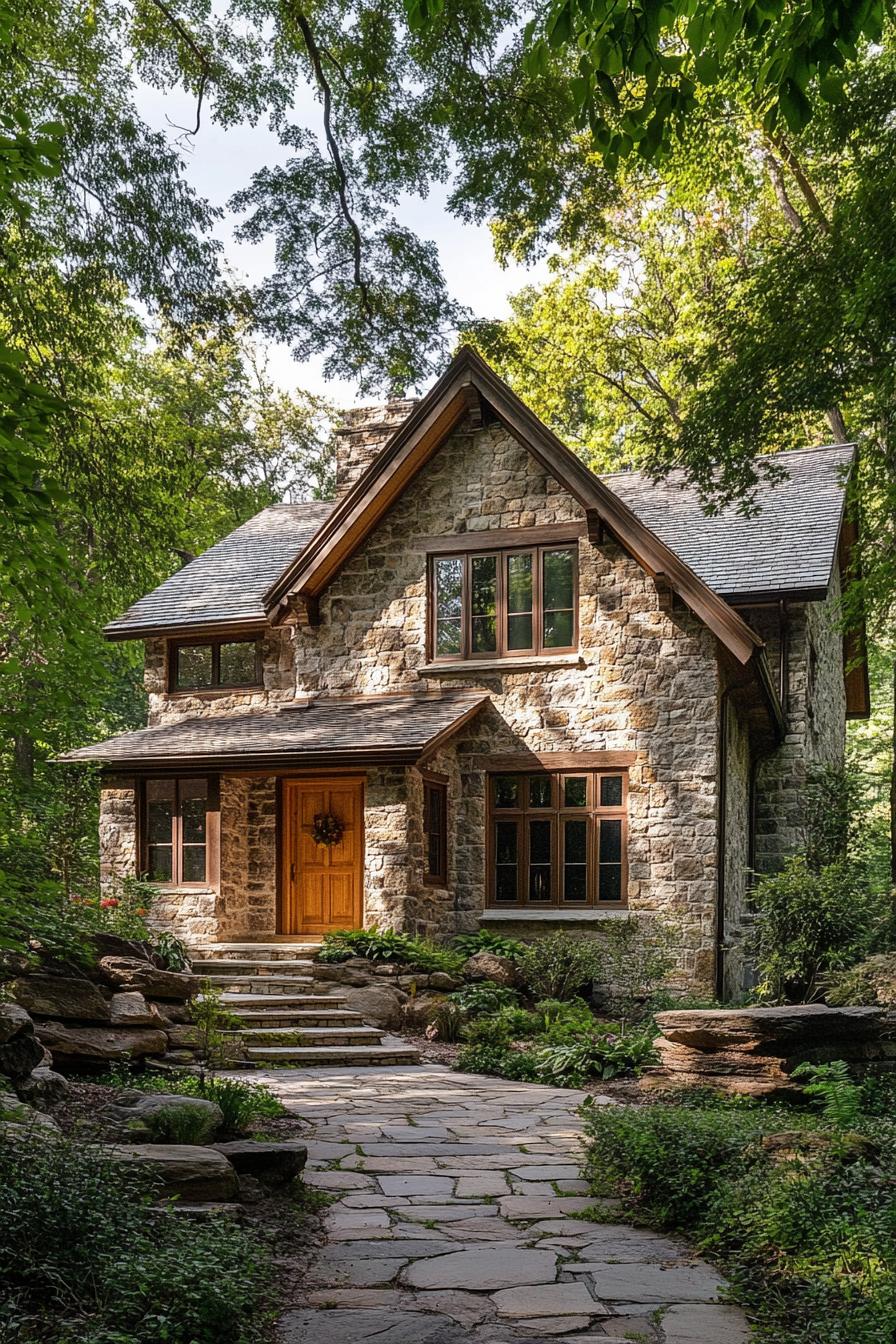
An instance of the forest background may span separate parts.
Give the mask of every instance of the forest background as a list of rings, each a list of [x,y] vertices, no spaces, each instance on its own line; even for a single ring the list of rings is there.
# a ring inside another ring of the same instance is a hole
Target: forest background
[[[95,0],[0,0],[0,797],[0,883],[92,883],[95,872],[95,780],[51,762],[65,748],[141,725],[140,650],[102,640],[104,622],[270,501],[328,496],[335,408],[316,395],[277,387],[266,370],[265,343],[277,340],[371,398],[425,387],[460,338],[472,340],[542,418],[596,469],[685,470],[711,511],[730,504],[747,511],[781,448],[855,440],[862,546],[841,619],[868,621],[874,715],[851,730],[850,751],[884,854],[892,797],[896,470],[896,45],[891,4],[813,1],[551,0],[523,12],[509,0],[230,0]],[[514,295],[509,318],[475,321],[449,291],[435,246],[406,227],[401,202],[439,187],[459,225],[489,224],[498,261],[539,262],[547,279]],[[246,122],[266,125],[285,151],[277,165],[235,165],[233,201],[243,241],[273,244],[271,272],[252,287],[234,280],[213,232],[217,210],[190,188],[183,162],[209,122],[226,131]],[[192,123],[166,136],[140,118],[137,88],[190,95]]]

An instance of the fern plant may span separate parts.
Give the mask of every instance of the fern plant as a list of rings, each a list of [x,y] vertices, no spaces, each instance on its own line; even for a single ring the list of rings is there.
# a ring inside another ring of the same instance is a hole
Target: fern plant
[[[806,1096],[819,1104],[824,1119],[837,1129],[848,1129],[856,1124],[862,1113],[862,1087],[851,1078],[847,1064],[842,1059],[823,1064],[802,1063],[790,1075],[795,1079],[808,1079],[803,1089]]]

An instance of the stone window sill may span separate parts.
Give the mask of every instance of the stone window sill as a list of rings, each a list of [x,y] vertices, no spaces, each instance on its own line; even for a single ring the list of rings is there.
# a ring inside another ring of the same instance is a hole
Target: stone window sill
[[[451,662],[438,662],[426,664],[416,669],[418,677],[462,676],[467,677],[480,673],[491,672],[513,673],[569,667],[584,667],[584,661],[579,653],[571,653],[551,656],[547,655],[493,659],[474,659]]]
[[[480,923],[489,922],[512,921],[518,923],[540,922],[547,921],[554,922],[597,923],[605,920],[629,916],[629,911],[626,906],[609,909],[566,910],[560,908],[529,910],[523,908],[505,909],[489,909],[481,912],[478,917]]]

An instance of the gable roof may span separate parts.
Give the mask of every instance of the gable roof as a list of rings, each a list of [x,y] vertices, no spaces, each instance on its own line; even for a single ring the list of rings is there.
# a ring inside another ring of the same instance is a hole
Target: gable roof
[[[188,762],[191,768],[219,768],[233,761],[244,767],[253,760],[269,764],[328,765],[420,764],[454,734],[491,699],[482,690],[328,699],[324,697],[285,705],[278,709],[237,716],[179,719],[173,722],[130,732],[66,754],[60,760],[162,768]]]
[[[732,506],[711,517],[703,512],[698,492],[678,469],[657,483],[638,471],[601,476],[603,481],[716,592],[730,601],[794,595],[822,597],[827,592],[836,558],[845,505],[845,479],[856,455],[853,444],[789,451],[764,460],[787,470],[783,481],[762,483],[757,492],[757,512],[748,518]]]
[[[740,663],[746,663],[763,642],[741,617],[534,415],[471,347],[463,347],[445,372],[383,448],[353,487],[342,497],[314,537],[264,596],[270,613],[274,614],[289,597],[300,597],[311,614],[322,591],[470,409],[479,409],[483,401],[525,448],[579,502],[585,512],[590,535],[596,536],[602,526],[609,529],[649,574],[671,588],[699,616]]]
[[[104,632],[109,639],[130,639],[185,630],[194,632],[221,627],[259,627],[268,623],[262,594],[308,542],[334,507],[331,502],[314,501],[295,504],[277,504],[266,508],[188,564],[106,626]]]

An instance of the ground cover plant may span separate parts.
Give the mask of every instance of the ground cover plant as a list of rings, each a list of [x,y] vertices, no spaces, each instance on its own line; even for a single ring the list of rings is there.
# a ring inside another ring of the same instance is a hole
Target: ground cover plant
[[[19,1344],[145,1344],[253,1344],[267,1337],[269,1324],[269,1255],[256,1237],[224,1220],[197,1224],[156,1205],[153,1177],[84,1145],[43,1133],[37,1136],[0,1141],[0,1263],[3,1267],[0,1312],[0,1338]]]
[[[362,957],[376,963],[394,963],[406,965],[409,969],[429,973],[440,971],[453,975],[458,975],[465,959],[461,952],[435,944],[427,940],[389,930],[381,930],[375,924],[369,928],[341,931],[325,935],[318,960],[325,963],[340,963],[355,957]]]
[[[839,1063],[805,1068],[811,1110],[726,1098],[705,1090],[673,1097],[670,1102],[638,1107],[584,1108],[588,1147],[586,1173],[596,1194],[621,1196],[633,1217],[659,1227],[682,1231],[728,1274],[734,1299],[746,1309],[763,1344],[888,1344],[896,1331],[896,1124],[892,1118],[896,1089],[891,1079],[872,1079],[859,1086]]]
[[[245,1080],[187,1071],[167,1072],[160,1074],[136,1071],[127,1067],[119,1066],[94,1081],[111,1086],[155,1093],[168,1093],[201,1098],[215,1102],[223,1113],[225,1130],[232,1134],[244,1133],[260,1125],[264,1120],[279,1117],[285,1113],[285,1108],[269,1087],[263,1084]]]

